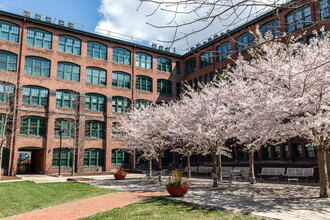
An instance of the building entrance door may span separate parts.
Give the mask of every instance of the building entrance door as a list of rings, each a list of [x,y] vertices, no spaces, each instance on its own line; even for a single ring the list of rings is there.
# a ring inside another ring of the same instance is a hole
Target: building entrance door
[[[26,150],[22,151],[18,151],[17,164],[17,173],[31,173],[32,171],[31,161],[32,157],[32,151]]]
[[[18,152],[17,161],[17,172],[18,174],[31,173],[44,173],[45,159],[45,150],[41,148],[31,147],[28,147],[24,148],[20,148]]]

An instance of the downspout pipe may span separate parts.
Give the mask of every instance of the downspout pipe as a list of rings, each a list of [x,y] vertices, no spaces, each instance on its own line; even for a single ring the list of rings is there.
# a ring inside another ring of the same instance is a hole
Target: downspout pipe
[[[18,119],[19,110],[18,105],[19,107],[20,88],[20,83],[22,64],[22,55],[24,35],[24,31],[26,23],[26,18],[24,17],[21,33],[20,46],[19,58],[17,76],[16,88],[15,107],[15,111],[13,119],[14,121],[14,133],[12,146],[11,165],[10,174],[11,176],[16,175],[15,168],[14,170],[15,166],[14,161],[16,149],[16,142],[17,134],[18,122],[17,117]]]

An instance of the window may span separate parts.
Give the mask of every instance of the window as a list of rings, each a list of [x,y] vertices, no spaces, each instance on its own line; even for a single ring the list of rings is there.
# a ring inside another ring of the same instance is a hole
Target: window
[[[13,101],[14,89],[14,85],[4,82],[0,82],[0,102],[9,102],[7,101],[11,102]]]
[[[86,121],[85,130],[85,137],[88,138],[104,139],[105,137],[105,123],[100,121]]]
[[[101,68],[91,67],[87,67],[86,70],[86,83],[96,84],[105,85],[106,85],[106,70],[100,69]]]
[[[201,69],[205,67],[209,66],[213,63],[212,52],[213,51],[207,51],[203,53],[200,56],[200,69]]]
[[[181,74],[181,66],[180,61],[176,61],[176,74],[179,74],[177,75]]]
[[[263,159],[266,160],[272,159],[271,158],[271,147],[269,146],[265,147],[264,148],[264,155]]]
[[[97,94],[86,94],[86,110],[99,111],[105,111],[105,100],[106,100],[105,96]]]
[[[27,39],[26,43],[29,45],[35,46],[43,48],[51,49],[52,47],[52,34],[48,32],[42,30],[30,28],[28,28],[27,33]]]
[[[56,107],[59,108],[75,108],[78,103],[78,95],[76,92],[68,90],[57,90],[56,93]]]
[[[152,78],[145,76],[138,75],[137,77],[136,75],[136,89],[142,91],[152,92]]]
[[[198,79],[196,78],[194,78],[194,90],[196,91],[198,87]]]
[[[53,150],[53,159],[52,166],[55,167],[59,167],[60,164],[62,166],[60,167],[67,168],[72,167],[72,158],[73,154],[72,154],[70,149],[66,148],[62,148],[61,150],[58,148],[54,149]],[[61,153],[61,158],[60,155],[60,151]]]
[[[86,149],[84,152],[84,167],[93,167],[104,166],[104,150],[100,149]]]
[[[157,60],[157,70],[160,71],[172,73],[172,61],[170,59],[158,57]]]
[[[302,158],[303,156],[303,152],[302,145],[300,144],[294,144],[293,147],[294,153],[294,157],[297,158]]]
[[[289,146],[286,144],[282,146],[283,154],[283,158],[285,159],[289,159],[290,155],[289,154]]]
[[[220,61],[225,59],[230,56],[231,56],[231,43],[229,42],[225,42],[227,43],[224,43],[217,47],[217,61]]]
[[[172,95],[172,82],[168,80],[162,79],[158,79],[157,82],[157,93],[163,95]]]
[[[0,39],[15,42],[19,42],[19,32],[20,28],[18,25],[8,22],[1,20],[0,21]]]
[[[210,81],[213,81],[214,79],[214,73],[212,71],[210,74]]]
[[[112,72],[112,86],[114,87],[125,88],[130,89],[131,81],[131,76],[129,74],[122,72]]]
[[[46,136],[47,126],[47,122],[45,118],[38,117],[34,116],[29,116],[27,117],[23,117],[21,121],[20,129],[20,133],[21,135],[34,136]]]
[[[240,53],[244,51],[248,50],[248,48],[253,47],[253,35],[249,32],[246,33],[240,36],[236,39],[237,43],[236,42],[237,52]]]
[[[60,137],[60,133],[62,130],[62,137],[69,138],[73,138],[74,136],[74,121],[73,119],[65,118],[57,118],[59,119],[55,119],[55,125],[54,136],[56,137]]]
[[[273,149],[273,158],[276,159],[281,159],[281,146],[274,146]]]
[[[273,37],[273,38],[281,36],[280,35],[279,26],[279,22],[276,20],[269,22],[264,25],[260,27],[260,31],[263,37],[266,33],[271,32],[271,33]]]
[[[117,136],[121,134],[121,133],[118,128],[120,126],[119,122],[113,122],[112,125],[112,139],[115,139]]]
[[[130,107],[130,100],[128,98],[117,96],[118,97],[114,96],[116,97],[112,97],[112,112],[117,113],[125,113],[129,111]]]
[[[64,52],[71,53],[79,55],[81,54],[81,41],[78,39],[73,37],[61,35],[59,37],[59,46],[58,50]]]
[[[129,154],[126,152],[122,150],[117,149],[113,149],[112,151],[111,164],[114,165],[119,165],[128,164],[129,162]]]
[[[150,106],[151,102],[151,101],[143,99],[137,99],[136,102],[136,108],[138,109],[142,108],[146,108]]]
[[[49,77],[50,75],[50,61],[42,58],[36,57],[25,57],[25,62],[24,73],[27,74],[39,76]]]
[[[46,106],[48,105],[48,89],[40,87],[32,86],[24,86],[23,89],[23,104],[31,105]]]
[[[315,158],[315,150],[313,145],[311,144],[306,144],[305,147],[305,152],[306,158]]]
[[[181,93],[181,84],[182,83],[178,82],[176,84],[176,95],[179,97]]]
[[[310,24],[311,20],[311,12],[310,7],[311,6],[307,5],[297,9],[286,15],[286,22],[287,30],[288,32],[292,32],[306,26]]]
[[[208,74],[204,75],[204,82],[205,84],[208,83]]]
[[[319,2],[320,14],[320,18],[323,19],[324,19],[330,16],[330,1],[328,0],[322,0],[320,1]]]
[[[185,64],[185,73],[186,75],[192,73],[196,71],[196,58],[194,58],[196,57],[192,58],[186,61]]]
[[[136,66],[144,68],[152,69],[152,56],[142,53],[136,53]]]
[[[107,46],[104,45],[99,43],[93,42],[87,42],[87,56],[90,57],[106,60],[107,60]]]
[[[77,64],[62,62],[58,62],[57,69],[57,79],[62,79],[74,81],[80,81],[80,66],[76,65]]]
[[[17,61],[17,55],[9,52],[3,51],[0,50],[0,70],[6,71],[10,71],[14,72],[16,71]]]
[[[127,64],[130,65],[131,63],[131,52],[128,50],[122,48],[114,47],[113,50],[113,61],[119,63]]]

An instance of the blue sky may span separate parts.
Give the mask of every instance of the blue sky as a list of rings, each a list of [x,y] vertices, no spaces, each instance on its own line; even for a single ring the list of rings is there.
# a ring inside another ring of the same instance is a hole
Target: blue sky
[[[97,11],[102,3],[98,0],[0,0],[0,7],[2,6],[1,4],[5,4],[16,7],[54,17],[68,21],[87,25],[92,27],[96,27],[98,23],[102,18],[102,14]]]

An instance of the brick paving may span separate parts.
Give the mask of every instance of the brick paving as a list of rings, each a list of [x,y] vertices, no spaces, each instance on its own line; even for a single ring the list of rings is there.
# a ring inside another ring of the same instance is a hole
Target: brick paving
[[[149,198],[166,194],[166,192],[148,192],[136,191],[134,192],[123,192],[113,193],[73,202],[63,204],[26,213],[6,218],[6,220],[30,220],[40,219],[55,220],[77,219],[90,216],[98,213],[107,211],[118,207],[122,207],[130,204],[144,200]]]

